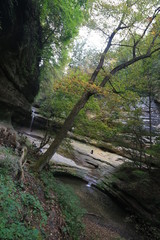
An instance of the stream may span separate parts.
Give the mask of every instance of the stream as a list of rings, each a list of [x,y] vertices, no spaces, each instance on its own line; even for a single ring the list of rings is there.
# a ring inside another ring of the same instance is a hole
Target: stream
[[[90,179],[88,179],[87,175],[89,172],[93,184],[94,180],[95,172],[91,169],[85,166],[77,165],[77,163],[70,159],[60,155],[61,154],[55,154],[52,161],[57,163],[58,165],[62,164],[62,168],[74,167],[80,169],[84,173],[83,177],[88,183],[78,178],[70,176],[66,176],[61,172],[56,174],[56,179],[64,184],[68,185],[72,187],[76,195],[79,197],[81,206],[87,210],[86,216],[95,224],[94,230],[95,228],[97,231],[97,226],[103,229],[111,231],[121,237],[123,239],[117,238],[93,238],[100,240],[111,240],[109,239],[118,240],[140,240],[145,239],[140,236],[136,234],[134,224],[128,223],[129,216],[123,207],[117,203],[107,195],[100,191],[92,185],[90,185]],[[105,169],[105,174],[109,171],[113,171],[116,167],[122,164],[121,158],[117,155],[112,153],[105,152],[98,148],[74,141],[73,143],[74,149],[78,151],[76,155],[80,161],[86,159],[95,163],[95,162],[99,164],[99,168],[98,168],[100,172]],[[29,141],[34,143],[38,146],[40,142],[39,138],[43,135],[42,132],[33,131],[32,135],[28,129],[21,129],[22,132],[25,133]],[[89,154],[91,149],[94,149],[94,154]],[[97,175],[99,180],[100,175]],[[110,162],[111,166],[107,164]],[[56,167],[54,164],[54,168]]]
[[[104,233],[103,237],[97,238],[95,235],[94,239],[103,240],[144,240],[146,238],[136,233],[135,224],[130,221],[130,217],[123,207],[107,195],[100,191],[94,187],[99,180],[105,176],[113,173],[117,167],[121,165],[124,162],[129,160],[125,158],[116,154],[107,152],[102,150],[97,147],[77,141],[72,139],[71,142],[72,147],[72,151],[74,158],[67,157],[62,155],[59,152],[55,154],[51,160],[51,162],[53,165],[53,169],[56,169],[58,174],[62,175],[56,175],[56,179],[64,184],[72,187],[76,195],[79,197],[80,201],[81,207],[86,209],[87,213],[85,216],[91,223],[94,222],[94,225],[92,227],[95,234],[99,226],[100,231],[107,230],[117,234],[118,237],[109,237]],[[36,144],[38,147],[44,134],[42,131],[36,131],[33,127],[34,120],[37,116],[34,109],[32,112],[32,117],[30,127],[30,129],[21,127],[16,130],[20,130],[27,137],[30,142]],[[159,116],[160,111],[159,106],[152,102],[152,110],[154,110],[152,114],[153,122],[153,129],[157,130],[160,123]],[[145,105],[142,106],[143,114],[142,118],[146,129],[148,129],[148,110]],[[80,177],[80,178],[75,178],[70,175],[66,176],[65,173],[71,174]],[[42,153],[47,150],[48,146],[42,149]],[[86,180],[88,183],[84,181],[79,179],[81,178]],[[91,240],[94,238],[87,238],[87,239]]]
[[[134,225],[128,222],[127,221],[127,217],[129,217],[125,211],[124,208],[119,205],[108,196],[94,187],[88,187],[86,182],[74,177],[62,176],[56,176],[56,179],[62,183],[66,185],[68,185],[72,187],[76,195],[79,197],[81,206],[87,210],[88,215],[92,217],[92,220],[96,221],[96,223],[104,228],[110,229],[111,230],[127,240],[138,240],[143,239],[143,238],[135,233]]]

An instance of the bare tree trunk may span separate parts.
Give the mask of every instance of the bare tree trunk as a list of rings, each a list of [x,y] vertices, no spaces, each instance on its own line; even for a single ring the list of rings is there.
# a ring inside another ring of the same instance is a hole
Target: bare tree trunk
[[[56,136],[54,141],[52,143],[48,149],[40,158],[36,163],[34,166],[34,169],[37,171],[41,171],[44,167],[49,161],[55,153],[63,140],[67,135],[67,133],[71,128],[73,124],[75,118],[80,111],[84,106],[89,99],[93,94],[94,93],[89,92],[85,92],[77,103],[74,107],[69,115],[65,121],[63,126],[60,131]]]

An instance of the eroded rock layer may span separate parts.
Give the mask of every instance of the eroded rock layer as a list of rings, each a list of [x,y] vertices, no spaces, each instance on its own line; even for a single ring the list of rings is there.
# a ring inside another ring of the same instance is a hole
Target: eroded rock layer
[[[34,98],[38,91],[39,85],[38,81],[39,69],[40,53],[41,39],[41,32],[39,18],[39,11],[38,6],[35,1],[31,0],[7,0],[3,1],[0,1],[0,103],[9,107],[13,110],[14,109],[28,110]]]

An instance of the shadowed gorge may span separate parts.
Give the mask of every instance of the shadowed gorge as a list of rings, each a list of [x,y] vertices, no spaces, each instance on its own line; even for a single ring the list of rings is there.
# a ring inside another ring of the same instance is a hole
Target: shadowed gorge
[[[15,1],[6,0],[0,2],[0,105],[4,104],[13,110],[14,109],[29,110],[35,96],[38,92],[39,86],[39,67],[41,44],[41,29],[39,17],[39,7],[36,1],[29,0],[19,1],[21,0]]]
[[[160,4],[159,0],[49,0],[0,0],[0,240],[160,240],[160,84]]]

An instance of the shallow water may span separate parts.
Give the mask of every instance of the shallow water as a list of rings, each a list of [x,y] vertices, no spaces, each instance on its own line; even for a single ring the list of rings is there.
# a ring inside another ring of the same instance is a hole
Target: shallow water
[[[127,222],[126,220],[128,216],[124,208],[119,205],[108,196],[102,192],[95,188],[91,186],[87,186],[87,183],[79,179],[72,177],[57,176],[56,179],[61,182],[72,187],[77,196],[79,197],[80,201],[82,207],[86,209],[89,214],[96,218],[96,219],[100,225],[108,227],[114,231],[115,231],[123,237],[128,240],[138,240],[143,239],[142,237],[135,233],[134,225]]]
[[[79,197],[80,201],[82,207],[86,209],[90,216],[95,219],[96,223],[100,225],[108,228],[116,232],[122,237],[123,237],[127,240],[140,240],[145,239],[140,236],[135,232],[134,225],[127,222],[126,221],[126,220],[128,216],[124,208],[119,205],[108,196],[102,192],[95,188],[90,184],[92,182],[85,182],[82,180],[69,176],[56,176],[57,179],[65,184],[67,184],[73,188],[75,193]],[[32,140],[36,141],[35,135]],[[89,179],[93,181],[94,183],[94,179]]]

